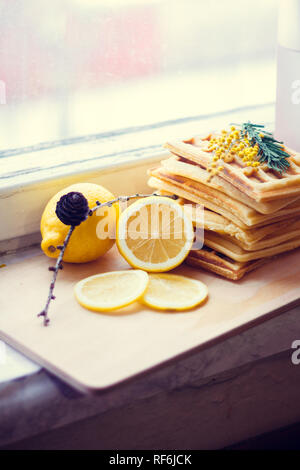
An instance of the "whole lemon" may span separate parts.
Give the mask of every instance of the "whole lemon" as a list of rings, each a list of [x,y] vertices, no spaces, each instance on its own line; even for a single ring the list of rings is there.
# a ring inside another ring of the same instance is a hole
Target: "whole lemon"
[[[119,211],[119,205],[116,203],[109,207],[100,208],[74,229],[63,257],[63,261],[74,263],[82,263],[94,260],[106,253],[113,245],[115,241],[115,229]],[[90,209],[96,206],[96,201],[103,203],[115,199],[114,195],[102,186],[90,183],[78,183],[65,188],[52,197],[45,208],[41,220],[41,231],[42,237],[41,248],[46,255],[53,258],[58,258],[60,251],[57,247],[62,245],[68,232],[70,227],[62,223],[58,218],[55,212],[57,203],[62,196],[70,192],[79,192],[83,194],[87,200]]]

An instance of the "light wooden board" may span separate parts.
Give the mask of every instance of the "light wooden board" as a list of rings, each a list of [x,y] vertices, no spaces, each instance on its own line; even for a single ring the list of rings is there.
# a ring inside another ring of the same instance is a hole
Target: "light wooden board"
[[[96,262],[80,265],[68,265],[60,272],[55,292],[56,298],[50,308],[51,324],[46,328],[42,326],[42,321],[35,315],[43,308],[47,295],[51,274],[47,269],[54,262],[41,255],[0,270],[0,338],[28,356],[79,390],[90,392],[106,389],[196,348],[205,347],[252,325],[283,312],[292,306],[300,304],[300,249],[283,255],[237,282],[227,281],[215,275],[183,265],[174,271],[202,280],[209,286],[209,300],[201,307],[185,313],[158,312],[137,304],[110,314],[97,314],[84,309],[76,301],[73,295],[74,284],[83,277],[102,272],[129,268],[115,248]]]

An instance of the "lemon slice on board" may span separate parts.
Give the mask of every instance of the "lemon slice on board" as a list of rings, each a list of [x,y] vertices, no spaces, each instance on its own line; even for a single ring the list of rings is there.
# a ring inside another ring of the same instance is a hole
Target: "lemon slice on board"
[[[148,286],[144,294],[140,300],[145,304],[150,307],[161,310],[171,309],[172,310],[185,310],[190,309],[200,304],[207,298],[208,292],[207,286],[200,281],[188,278],[184,276],[169,274],[150,274]]]
[[[153,197],[144,198],[130,205],[121,215],[118,222],[117,231],[117,245],[121,254],[131,266],[151,272],[158,272],[167,271],[181,264],[188,254],[192,246],[194,237],[193,225],[190,218],[179,204],[170,198],[153,196]]]
[[[74,290],[77,301],[85,308],[95,311],[109,311],[124,307],[131,304],[142,296],[146,289],[148,284],[148,274],[141,270],[126,270],[124,271],[117,271],[104,273],[85,278],[76,284]]]

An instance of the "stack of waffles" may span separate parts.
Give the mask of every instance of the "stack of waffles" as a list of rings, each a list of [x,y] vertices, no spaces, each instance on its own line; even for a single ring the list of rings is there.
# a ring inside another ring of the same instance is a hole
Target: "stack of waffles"
[[[195,211],[191,211],[194,225],[204,224],[204,244],[202,248],[191,251],[186,262],[197,268],[204,268],[232,280],[238,280],[251,270],[255,269],[279,254],[297,248],[300,244],[300,155],[288,149],[289,168],[281,174],[265,164],[259,163],[258,158],[253,157],[252,149],[245,153],[239,135],[232,135],[236,142],[232,152],[227,152],[220,165],[218,150],[213,142],[220,141],[221,133],[216,133],[203,137],[196,137],[183,141],[169,141],[164,145],[170,152],[170,157],[161,162],[160,166],[149,171],[149,186],[164,194],[176,194],[184,202],[188,203],[187,211],[191,207],[191,203],[204,206],[204,220],[196,220]],[[233,147],[229,138],[229,148]],[[222,131],[227,136],[226,131]]]

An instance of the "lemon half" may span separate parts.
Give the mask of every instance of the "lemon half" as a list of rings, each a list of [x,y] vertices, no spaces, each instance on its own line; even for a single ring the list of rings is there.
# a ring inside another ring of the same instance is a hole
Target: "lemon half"
[[[121,215],[118,222],[117,231],[117,245],[120,252],[131,266],[151,272],[158,272],[167,271],[179,265],[186,257],[192,247],[194,236],[193,225],[190,217],[186,215],[182,207],[172,199],[165,197],[154,197],[144,198],[134,203],[125,210]]]
[[[75,285],[74,293],[77,300],[82,306],[90,310],[97,311],[109,311],[124,307],[131,304],[142,296],[146,289],[148,284],[148,274],[141,270],[127,270],[123,271],[116,271],[99,274],[83,279]]]
[[[184,276],[169,274],[150,274],[148,286],[141,300],[145,304],[150,307],[161,310],[185,310],[190,309],[202,303],[207,298],[208,292],[207,286],[200,281],[188,278]]]

